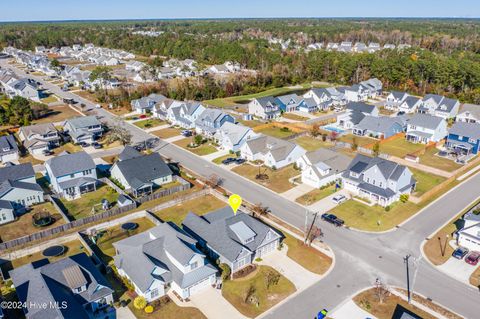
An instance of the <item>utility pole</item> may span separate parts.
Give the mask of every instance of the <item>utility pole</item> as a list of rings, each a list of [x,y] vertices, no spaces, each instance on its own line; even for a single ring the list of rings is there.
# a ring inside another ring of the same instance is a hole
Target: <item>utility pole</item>
[[[313,219],[311,224],[308,230],[308,231],[305,236],[305,240],[304,243],[306,244],[308,240],[309,236],[309,235],[311,232],[316,220],[318,213],[319,212],[315,212],[313,215]]]
[[[410,305],[411,299],[410,284],[409,267],[409,258],[412,256],[409,254],[404,257],[404,263],[406,264],[406,268],[407,286],[407,290],[408,302]]]

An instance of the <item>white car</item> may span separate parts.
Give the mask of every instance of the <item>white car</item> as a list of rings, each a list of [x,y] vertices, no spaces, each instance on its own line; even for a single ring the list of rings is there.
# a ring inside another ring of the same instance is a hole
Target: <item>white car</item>
[[[337,195],[332,198],[332,199],[334,203],[339,204],[340,204],[346,201],[348,199],[343,195]]]
[[[95,108],[99,109],[103,107],[99,104],[97,104],[96,103]]]

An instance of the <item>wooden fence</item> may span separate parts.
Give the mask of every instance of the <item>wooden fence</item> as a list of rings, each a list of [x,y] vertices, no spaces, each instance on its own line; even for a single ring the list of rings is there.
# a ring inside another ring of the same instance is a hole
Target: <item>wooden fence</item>
[[[136,201],[141,204],[150,201],[180,192],[190,189],[190,183],[186,181],[182,178],[177,176],[174,176],[174,181],[178,181],[181,185],[174,186],[166,189],[162,189],[158,190],[154,193],[138,198],[136,198]]]

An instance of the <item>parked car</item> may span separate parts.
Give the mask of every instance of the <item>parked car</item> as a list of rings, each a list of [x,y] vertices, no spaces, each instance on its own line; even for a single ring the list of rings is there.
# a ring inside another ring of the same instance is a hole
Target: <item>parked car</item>
[[[324,309],[320,311],[317,315],[315,319],[322,319],[326,318],[326,317],[328,313],[329,312],[325,309]]]
[[[340,204],[347,200],[347,198],[343,195],[337,195],[332,198],[332,199],[334,203],[339,204]]]
[[[458,247],[452,254],[453,257],[461,260],[466,255],[468,254],[469,250],[466,248],[462,247]]]
[[[344,225],[344,221],[333,214],[332,214],[325,213],[321,215],[321,219],[335,225],[335,226],[339,227]]]
[[[88,147],[89,145],[89,144],[85,142],[81,142],[78,144],[82,147]]]
[[[147,115],[143,114],[138,117],[141,119],[143,119],[147,118]]]
[[[96,104],[95,107],[95,108],[99,109],[102,108],[100,104]]]
[[[465,262],[471,265],[477,265],[477,264],[480,259],[480,253],[475,251],[473,251],[465,258]]]
[[[234,158],[228,158],[224,160],[223,159],[222,164],[227,165],[228,165],[236,161],[236,159]]]
[[[189,137],[192,136],[192,131],[188,130],[183,130],[181,133],[181,135],[185,137]]]
[[[92,146],[96,149],[100,149],[104,147],[99,143],[97,142],[94,142],[93,144],[92,142]]]
[[[44,155],[48,156],[53,155],[54,152],[48,149],[47,150],[43,150],[42,153]]]
[[[242,158],[237,158],[235,161],[236,164],[242,164],[246,162],[246,160]]]

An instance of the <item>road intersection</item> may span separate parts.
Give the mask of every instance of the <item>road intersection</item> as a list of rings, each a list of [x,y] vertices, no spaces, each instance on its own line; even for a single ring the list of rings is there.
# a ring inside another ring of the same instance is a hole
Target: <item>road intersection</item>
[[[376,278],[380,278],[388,285],[406,288],[406,273],[403,258],[408,254],[412,255],[411,264],[412,277],[411,284],[414,291],[448,308],[466,318],[478,318],[480,295],[478,290],[446,275],[434,267],[422,257],[421,248],[422,242],[439,227],[447,222],[479,198],[480,174],[476,174],[465,181],[426,207],[416,216],[392,231],[379,234],[362,232],[341,228],[336,228],[327,224],[322,225],[324,240],[334,251],[336,258],[335,268],[323,279],[272,311],[264,317],[277,319],[304,318],[313,318],[318,310],[324,308],[331,309],[361,290],[374,284]],[[305,208],[263,187],[174,145],[161,141],[155,151],[206,178],[213,173],[223,179],[223,187],[233,193],[238,193],[250,203],[261,203],[269,207],[274,215],[301,230],[305,222]],[[84,104],[105,121],[112,122],[115,116],[103,109],[95,109],[93,103],[71,92],[63,92],[60,88],[37,77],[29,75],[37,80],[53,93],[63,98],[72,98]],[[133,141],[137,143],[154,137],[136,126],[125,123],[125,127],[129,129],[133,136]],[[1,61],[4,67],[14,68]],[[13,70],[23,76],[19,69]]]

